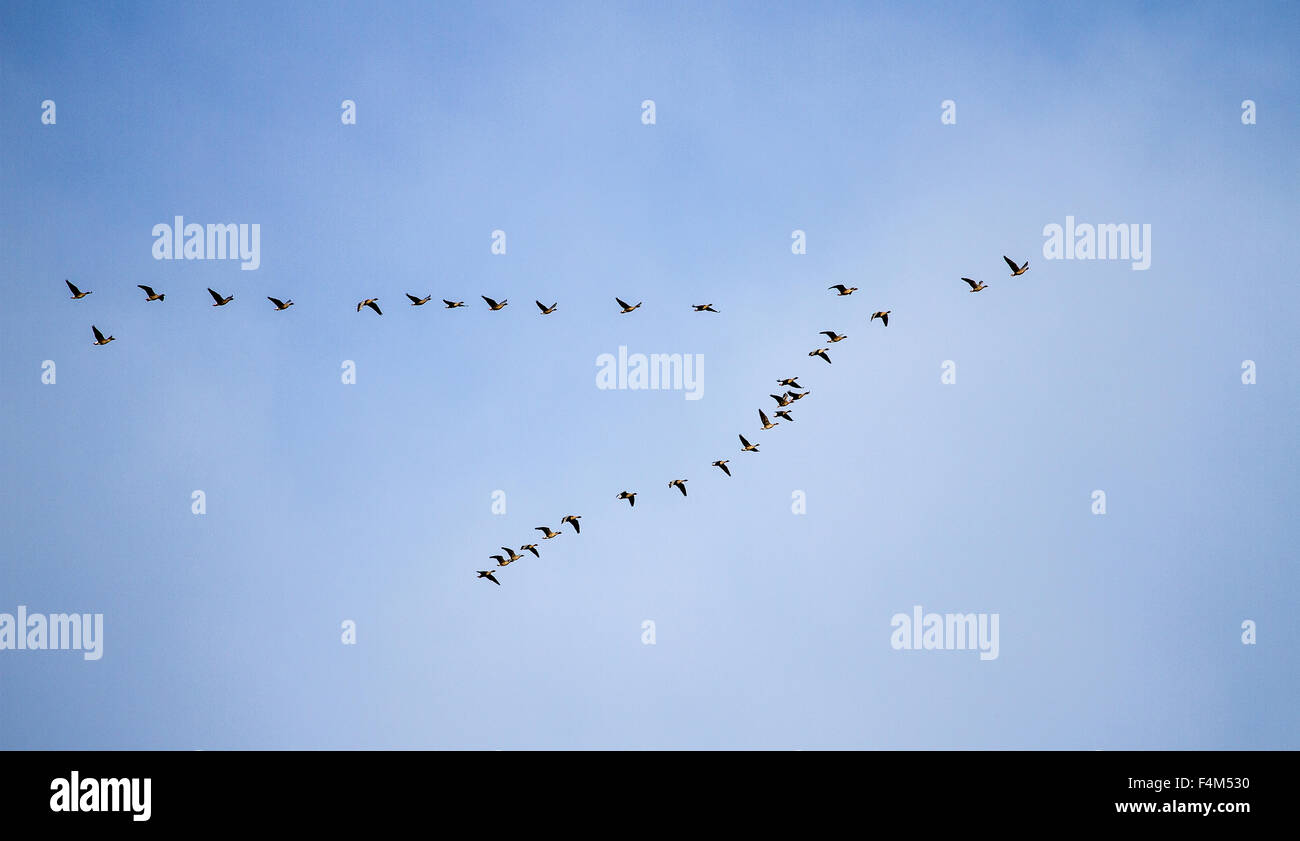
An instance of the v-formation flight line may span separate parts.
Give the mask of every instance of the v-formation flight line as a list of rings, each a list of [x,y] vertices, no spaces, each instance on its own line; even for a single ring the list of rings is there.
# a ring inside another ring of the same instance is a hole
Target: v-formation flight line
[[[1028,269],[1029,263],[1018,264],[1005,255],[1004,260],[1010,268],[1012,277],[1023,275]],[[224,306],[234,301],[234,295],[224,296],[209,287],[207,290],[214,300],[213,306]],[[157,293],[148,285],[136,284],[146,295],[146,301],[165,301],[165,293]],[[368,307],[379,315],[383,314],[376,298],[366,298],[356,305],[357,312]],[[64,279],[73,300],[79,300],[92,294],[93,290],[83,292],[69,280]],[[632,306],[616,296],[615,300],[622,314],[631,313],[642,306],[642,301]],[[487,296],[481,296],[491,311],[499,311],[509,304],[507,300],[498,302]],[[274,297],[266,296],[277,311],[284,311],[294,304],[292,300],[282,301]],[[970,291],[977,292],[991,287],[983,282],[964,277],[960,278],[971,287]],[[857,291],[858,287],[848,287],[843,284],[837,284],[827,288],[837,291],[838,296],[847,296]],[[409,293],[404,293],[413,306],[422,306],[431,300],[431,296],[418,297]],[[557,311],[558,302],[547,306],[536,300],[536,305],[542,315],[549,315]],[[719,313],[711,304],[692,305],[693,311]],[[890,311],[879,311],[872,314],[870,321],[879,317],[887,328]],[[465,302],[442,299],[446,309],[466,307]],[[822,331],[832,344],[846,338],[831,331]],[[816,351],[809,355],[822,355],[829,363],[829,358]]]
[[[524,557],[508,547],[500,547],[505,554],[493,554],[489,556],[500,569]],[[800,392],[786,391],[780,397],[772,395],[782,407],[809,395],[810,391],[804,390]],[[689,480],[685,478],[677,478],[668,482],[668,487],[678,489],[684,497],[688,496],[686,484]],[[630,508],[634,508],[638,492],[623,490],[614,499],[627,501]],[[759,444],[752,443],[742,435],[738,435],[742,452],[759,452]],[[476,574],[478,579],[488,579],[499,586],[501,582],[495,576],[494,570],[477,570]],[[764,431],[772,429],[779,424],[771,421],[763,410],[759,408],[758,413]],[[780,385],[803,389],[796,376],[777,380]],[[728,459],[720,459],[710,464],[722,470],[725,475],[731,476]],[[535,529],[542,532],[545,539],[557,538],[561,533],[552,531],[549,526],[540,526]],[[519,551],[531,551],[535,557],[541,557],[535,544],[524,544]],[[835,343],[848,337],[831,331],[823,331]],[[791,423],[794,419],[788,411],[781,410],[775,414]],[[571,522],[577,534],[578,525],[574,516],[570,515],[562,522]],[[620,301],[626,312],[631,310],[626,304]]]
[[[780,395],[770,395],[778,404],[777,416],[788,422],[795,421],[789,411],[784,408],[812,393],[799,384],[797,376],[777,379],[777,384],[788,388]],[[490,559],[496,560],[498,567],[506,566],[520,558],[512,550],[502,547],[509,557],[491,554]],[[741,433],[738,437],[742,452],[759,452],[759,444],[751,442]],[[759,408],[758,412],[761,423],[761,430],[766,431],[778,426],[780,422],[772,422],[763,410]],[[615,500],[626,500],[634,509],[638,492],[623,490],[616,495]],[[668,481],[668,488],[677,488],[684,497],[688,496],[685,477]],[[1024,274],[1028,269],[1028,262],[1019,267],[1008,257],[1004,257],[1014,276]],[[711,466],[717,467],[728,477],[732,476],[728,459],[720,459],[712,462]],[[890,310],[873,312],[868,323],[880,318],[884,327],[888,327]],[[837,343],[849,337],[833,331],[822,331],[819,335],[824,335],[830,343]],[[838,284],[827,288],[839,291],[838,296],[851,295],[857,288]],[[493,570],[478,570],[477,577],[481,579],[485,578],[500,586]],[[624,315],[640,307],[641,303],[632,306],[620,299],[615,299]],[[809,356],[818,356],[830,363],[827,347],[810,351]],[[962,278],[972,287],[971,291],[979,291],[989,287],[985,284]],[[695,312],[717,312],[710,304],[692,306]],[[547,526],[536,527],[548,539],[559,536]],[[536,557],[540,557],[535,544],[521,546],[520,551],[530,550]],[[544,315],[555,311],[554,303],[549,309],[537,300],[537,305]],[[499,309],[493,301],[484,297],[492,308]],[[575,533],[579,528],[574,520]]]
[[[778,404],[777,416],[788,422],[795,421],[786,407],[812,393],[797,382],[797,376],[777,380],[777,384],[788,388],[780,395],[770,395]],[[525,557],[509,547],[501,547],[505,555],[489,555],[502,568]],[[1022,275],[1029,269],[1029,262],[1019,265],[1009,257],[1003,256],[1013,278]],[[234,301],[234,295],[224,296],[208,287],[215,308],[225,306]],[[366,298],[356,304],[356,312],[368,307],[382,317],[377,298]],[[165,294],[156,293],[151,286],[138,284],[149,302],[164,300]],[[105,345],[115,340],[113,335],[106,336],[93,324],[94,345]],[[559,526],[572,525],[575,534],[580,534],[579,515],[570,514],[562,518]],[[90,290],[84,292],[68,280],[64,280],[74,301],[92,294]],[[632,305],[616,296],[620,314],[629,314],[642,306],[642,302]],[[490,311],[500,311],[508,305],[508,300],[497,301],[481,294]],[[741,452],[759,453],[759,444],[751,442],[740,433]],[[827,287],[841,297],[853,294],[858,288],[838,284]],[[277,312],[287,310],[295,302],[267,296]],[[758,409],[762,430],[766,431],[778,426],[780,422],[771,422],[764,410]],[[688,496],[685,477],[668,481],[668,488],[677,488],[684,497]],[[982,281],[961,277],[974,293],[991,287]],[[542,316],[556,313],[558,302],[546,306],[540,301],[534,301]],[[829,330],[820,332],[832,344],[845,340],[848,336]],[[561,536],[562,532],[554,531],[548,526],[538,526],[535,530],[543,532],[543,539],[549,540]],[[615,499],[628,501],[630,507],[635,507],[636,491],[621,491]],[[868,322],[878,319],[888,328],[890,310],[873,312]],[[493,570],[477,570],[477,577],[501,585]],[[830,365],[829,348],[819,348],[809,352],[808,357],[818,356]],[[710,463],[730,478],[729,459],[721,459]],[[431,296],[418,297],[405,292],[412,306],[422,306],[431,300]],[[691,305],[694,312],[719,312],[710,304]],[[519,552],[528,551],[540,559],[537,544],[523,544]],[[442,299],[446,309],[466,307],[465,302]]]
[[[1003,256],[1004,260],[1011,270],[1011,277],[1021,276],[1029,269],[1029,263],[1018,264],[1009,257]],[[366,298],[356,304],[357,313],[367,307],[382,317],[382,311],[378,305],[378,298]],[[214,300],[213,307],[226,306],[234,300],[234,295],[224,296],[211,288],[206,289]],[[144,291],[148,302],[165,301],[165,293],[156,293],[152,287],[144,284],[137,284],[138,288]],[[69,280],[64,279],[73,300],[79,300],[93,294],[93,290],[83,291]],[[284,311],[295,304],[292,300],[283,300],[270,296],[266,296],[276,311]],[[509,305],[507,300],[497,301],[483,294],[483,299],[491,311],[499,311]],[[642,306],[642,301],[632,306],[616,296],[615,300],[621,314],[631,313]],[[990,287],[982,281],[961,277],[970,287],[970,292],[978,292]],[[836,291],[839,296],[847,296],[857,291],[858,287],[848,287],[843,284],[837,284],[827,288]],[[540,301],[535,301],[541,315],[551,315],[558,310],[558,302],[546,306]],[[422,306],[431,300],[431,296],[418,297],[409,293],[404,293],[412,306]],[[880,318],[884,326],[888,327],[890,311],[877,311],[871,316],[870,321]],[[719,313],[711,304],[691,305],[694,312]],[[848,337],[831,331],[822,331],[830,343],[836,343]],[[95,345],[107,344],[115,338],[103,339],[102,333],[92,324],[92,329],[96,336]],[[442,299],[446,309],[465,308],[465,302]],[[818,356],[831,364],[827,349],[812,350],[808,356]]]

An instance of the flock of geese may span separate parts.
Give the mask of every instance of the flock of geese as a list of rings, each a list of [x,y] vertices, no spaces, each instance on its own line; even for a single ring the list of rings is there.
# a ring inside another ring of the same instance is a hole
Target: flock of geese
[[[797,377],[787,377],[776,380],[782,393],[769,395],[778,405],[773,415],[787,422],[795,422],[788,406],[810,395],[811,391],[800,384]],[[501,569],[525,557],[519,553],[530,552],[536,557],[541,558],[536,544],[524,544],[517,551],[501,546],[502,554],[493,554],[488,557],[496,562],[496,569],[476,570],[477,577],[501,585],[495,574]],[[759,453],[759,443],[751,443],[743,434],[739,434],[740,452]],[[684,497],[688,497],[687,478],[675,478],[668,482],[668,489],[676,488]],[[631,508],[635,507],[638,491],[622,490],[615,497],[616,501],[626,500]],[[1010,268],[1013,277],[1024,274],[1028,269],[1028,262],[1018,265],[1005,255],[1004,260]],[[764,410],[760,408],[758,414],[763,432],[774,428],[780,424],[771,420]],[[832,330],[820,331],[828,344],[834,344],[849,338]],[[868,323],[881,319],[883,327],[888,327],[891,310],[873,312]],[[858,288],[837,284],[827,288],[836,291],[839,297],[848,296],[856,292]],[[726,476],[731,477],[730,459],[720,459],[712,462],[711,466],[719,468]],[[580,533],[579,516],[570,514],[561,519],[561,529],[566,522],[573,526],[575,534]],[[818,357],[831,364],[828,347],[822,347],[809,352],[809,357]],[[972,292],[978,292],[991,287],[982,282],[963,277]],[[621,314],[629,313],[641,306],[640,301],[634,306],[616,297]],[[542,532],[544,539],[552,539],[561,535],[547,526],[539,526],[534,529]],[[691,305],[695,312],[718,312],[711,304]],[[555,304],[548,308],[536,302],[543,315],[555,311]],[[485,298],[491,308],[498,309],[494,302]]]
[[[774,416],[791,423],[795,420],[787,407],[811,394],[794,376],[776,380],[782,393],[768,395],[777,403]],[[521,552],[529,552],[540,559],[537,543],[525,543],[516,550],[501,546],[502,553],[488,556],[496,562],[496,569],[477,570],[477,577],[500,585],[495,572],[525,557]],[[379,316],[383,314],[376,298],[366,298],[357,303],[356,310],[369,309]],[[1019,264],[1004,255],[1012,277],[1023,275],[1029,268],[1028,262]],[[581,515],[567,514],[560,521],[560,530],[567,524],[579,535]],[[143,284],[138,284],[148,302],[163,302],[166,296]],[[227,306],[235,299],[233,295],[225,296],[208,287],[215,307]],[[743,434],[739,434],[740,452],[758,453],[760,444],[749,441]],[[116,340],[112,335],[106,336],[93,324],[94,345],[101,346]],[[82,299],[93,292],[81,290],[69,280],[64,280],[74,301]],[[294,305],[293,301],[266,296],[276,311],[284,311]],[[616,296],[620,314],[629,314],[642,306],[643,301],[632,305]],[[762,432],[779,426],[760,408],[758,412]],[[827,287],[841,297],[852,295],[859,288],[837,284]],[[832,330],[820,332],[828,344],[835,344],[849,337]],[[483,294],[483,299],[490,311],[499,311],[508,305],[508,300],[497,301]],[[684,497],[688,496],[685,477],[668,481],[668,489],[676,488]],[[982,281],[961,277],[973,293],[991,288]],[[888,327],[891,310],[885,310],[872,313],[868,323],[881,319],[883,327]],[[635,507],[637,491],[623,490],[614,499],[627,501],[630,507]],[[808,356],[820,358],[832,365],[828,346],[809,351]],[[563,534],[544,525],[534,528],[542,533],[542,540],[551,540]],[[430,302],[431,296],[418,297],[405,292],[411,306],[424,306]],[[542,316],[556,313],[558,302],[546,306],[540,301],[534,301]],[[720,459],[710,463],[729,477],[733,474],[728,466],[730,459]],[[711,304],[691,305],[694,312],[719,313]],[[441,299],[447,310],[465,307],[465,302]]]

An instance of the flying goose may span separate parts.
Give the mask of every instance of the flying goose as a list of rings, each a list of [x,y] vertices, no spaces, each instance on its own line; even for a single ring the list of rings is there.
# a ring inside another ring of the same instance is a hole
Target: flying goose
[[[421,306],[427,303],[431,300],[431,296],[426,296],[423,298],[419,298],[409,293],[405,293],[407,298],[411,301],[412,306]]]
[[[507,547],[501,547],[503,551],[507,553],[510,562],[513,562],[522,559],[523,555],[518,555],[515,551]]]
[[[630,507],[634,507],[636,494],[635,492],[631,492],[623,491],[615,498],[620,499],[625,499],[629,501]]]
[[[581,515],[566,515],[561,521],[561,525],[567,522],[573,526],[575,530],[575,533],[580,533],[580,525],[577,521],[581,518]]]
[[[970,292],[978,292],[989,287],[982,281],[977,282],[969,278],[963,277],[961,279],[971,286]]]
[[[544,539],[550,539],[556,537],[561,536],[561,533],[552,531],[548,526],[544,526],[540,527],[535,527],[535,530],[543,531]]]
[[[520,551],[531,551],[536,557],[540,557],[536,544],[526,544],[520,547]]]
[[[274,306],[277,311],[282,311],[293,305],[293,300],[282,301],[273,297],[267,296],[267,298]]]
[[[156,294],[153,289],[149,286],[141,284],[137,284],[138,288],[144,290],[147,296],[146,301],[163,301],[165,297],[165,294]]]
[[[623,314],[630,313],[641,306],[643,302],[639,302],[634,306],[630,305],[621,299],[616,297],[616,301],[621,308],[621,313]]]
[[[543,315],[547,315],[555,312],[558,304],[558,302],[554,303],[549,307],[542,305],[540,301],[534,301]]]
[[[837,284],[827,288],[829,289],[834,289],[838,290],[838,295],[843,296],[849,295],[858,289],[855,287],[847,287],[842,284]]]
[[[784,407],[789,405],[793,401],[789,396],[790,392],[787,392],[781,396],[775,395],[770,395],[777,403],[778,407]]]
[[[717,313],[718,311],[714,309],[711,304],[707,304],[703,305],[692,305],[695,312],[710,312]]]
[[[356,311],[360,312],[363,307],[369,307],[378,314],[382,316],[382,312],[377,304],[377,298],[373,298],[369,299],[366,299],[358,303]]]
[[[750,444],[743,435],[738,435],[739,439],[742,445],[742,451],[747,452],[758,452],[759,445],[755,444]]]
[[[798,392],[789,391],[791,392],[786,392],[787,396],[793,401],[799,400],[807,396],[812,392],[808,391]]]
[[[681,492],[683,496],[687,496],[687,490],[684,484],[689,480],[685,479],[674,479],[668,483],[669,488],[676,486]]]
[[[1019,276],[1026,272],[1029,266],[1028,260],[1021,266],[1019,266],[1010,258],[1004,255],[1004,261],[1007,263],[1011,270],[1011,276]]]
[[[803,387],[797,383],[797,377],[792,378],[787,378],[777,381],[779,385],[785,386],[793,388],[802,389]]]
[[[832,331],[821,331],[821,334],[828,337],[829,342],[834,343],[844,340],[848,336],[844,335],[839,335]]]
[[[499,303],[489,297],[481,295],[483,299],[488,305],[491,311],[497,311],[505,307],[509,301],[503,300]]]
[[[105,338],[101,331],[100,332],[96,326],[92,325],[92,330],[96,339],[96,341],[92,344],[99,345],[105,345],[114,340],[114,337],[110,335],[109,337]]]
[[[512,563],[514,559],[507,560],[501,555],[491,555],[490,558],[497,561],[498,566],[503,567]]]
[[[65,283],[71,292],[71,299],[80,299],[85,297],[86,295],[93,294],[93,291],[81,292],[76,285],[72,284],[69,280],[65,279]]]
[[[778,424],[771,423],[765,414],[760,408],[759,413],[762,424],[762,429],[767,430],[773,428]]]
[[[493,571],[489,570],[490,571],[477,571],[477,575],[479,579],[486,579],[491,581],[499,586],[500,582],[494,576]]]
[[[731,476],[729,469],[727,466],[729,460],[719,460],[712,463],[712,466],[720,467],[726,475]]]
[[[778,417],[780,417],[789,422],[795,421],[788,410],[779,410],[774,414]]]
[[[233,301],[234,295],[223,297],[211,288],[208,288],[209,293],[213,298],[215,302],[212,306],[223,306]]]
[[[467,306],[463,301],[458,302],[454,302],[446,299],[442,299],[444,303],[448,309]]]
[[[827,352],[827,347],[809,352],[808,356],[817,356],[824,359],[828,364],[832,364],[830,358]]]
[[[887,327],[888,325],[890,311],[879,311],[874,313],[868,321],[873,321],[877,318],[881,319],[884,326]]]

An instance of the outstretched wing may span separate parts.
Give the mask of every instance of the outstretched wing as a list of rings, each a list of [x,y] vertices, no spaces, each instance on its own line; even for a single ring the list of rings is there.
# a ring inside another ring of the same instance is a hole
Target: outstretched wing
[[[963,277],[961,279],[967,283],[973,289],[977,288],[978,285],[977,282],[969,278]]]
[[[284,306],[283,302],[278,299],[273,297],[267,296],[267,299],[271,302],[278,308],[283,308]]]
[[[624,309],[628,309],[629,305],[621,299],[616,297],[616,302]]]
[[[376,302],[372,301],[366,305],[377,313],[377,314],[382,315],[382,312]]]
[[[94,334],[97,341],[102,342],[104,338],[103,334],[98,329],[98,328],[92,325],[92,330]]]
[[[1004,255],[1004,261],[1006,262],[1013,272],[1019,271],[1019,266],[1010,258]]]
[[[146,285],[138,284],[138,288],[144,290],[148,296],[152,297],[155,293],[151,287]]]
[[[498,306],[497,302],[490,298],[486,296],[480,295],[490,307],[495,308]]]
[[[216,303],[220,304],[223,300],[221,296],[217,292],[210,288],[206,288]]]

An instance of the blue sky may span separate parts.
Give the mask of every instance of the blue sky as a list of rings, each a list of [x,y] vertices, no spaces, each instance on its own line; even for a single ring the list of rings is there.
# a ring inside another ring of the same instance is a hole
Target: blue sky
[[[866,5],[862,4],[325,4],[304,17],[298,5],[4,4],[0,41],[0,279],[1,611],[104,613],[104,658],[90,663],[74,652],[0,651],[0,745],[7,748],[702,747],[1297,748],[1296,375],[1297,17],[1293,4]],[[1066,220],[1151,224],[1151,268],[1134,272],[1127,261],[1044,260],[1043,227]],[[152,227],[174,218],[260,224],[261,262],[153,260]],[[891,616],[925,611],[999,614],[1000,656],[891,648]],[[702,355],[703,392],[597,389],[596,357],[619,350]],[[518,547],[573,512],[584,525],[501,572],[500,588],[473,577],[502,546]],[[777,378],[796,375],[813,392],[778,429],[757,430]],[[467,301],[465,310],[407,306],[405,291]],[[847,334],[827,364],[808,357],[824,329]],[[1029,273],[1011,279],[1002,254],[1031,262]],[[738,432],[763,444],[759,455],[739,453]],[[506,231],[507,253],[491,254],[491,231]],[[1257,125],[1242,124],[1242,100],[1256,101]],[[791,254],[793,230],[807,232],[807,254]],[[1241,644],[1244,620],[1257,622],[1258,644]],[[356,125],[340,122],[342,100],[356,102]],[[357,644],[341,644],[342,621],[356,622]],[[956,102],[956,124],[940,123],[942,101]],[[1242,360],[1256,362],[1257,383],[1241,383]],[[237,297],[213,309],[205,286]],[[340,383],[343,360],[356,363],[357,383]],[[117,340],[91,347],[92,322]],[[64,277],[95,294],[70,301]],[[205,492],[207,513],[191,514],[192,491]],[[43,100],[56,102],[56,124],[41,123]],[[378,296],[384,316],[353,308]],[[614,296],[645,306],[620,316]],[[168,295],[147,304],[137,282]],[[478,295],[511,301],[489,313]],[[990,284],[972,296],[960,276]],[[296,301],[274,313],[265,295]],[[689,498],[666,486],[688,477]],[[731,458],[731,479],[709,464]]]

